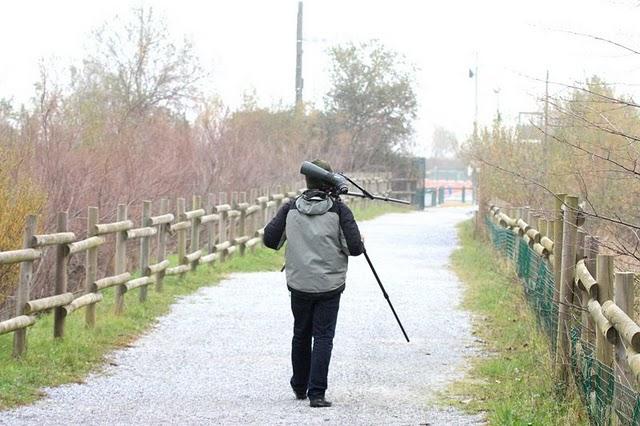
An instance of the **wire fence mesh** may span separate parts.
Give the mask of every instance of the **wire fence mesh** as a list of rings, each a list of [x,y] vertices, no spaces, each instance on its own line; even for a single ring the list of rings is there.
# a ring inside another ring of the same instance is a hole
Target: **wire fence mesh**
[[[596,347],[583,337],[594,334],[581,321],[579,315],[573,315],[571,323],[570,332],[570,366],[577,390],[588,414],[591,425],[640,425],[640,393],[627,384],[621,382],[613,369],[599,361],[596,356]],[[554,356],[557,338],[558,298],[554,296],[557,292],[552,268],[547,259],[540,256],[516,233],[495,223],[487,217],[485,223],[493,247],[513,264],[514,268],[524,287],[524,292],[527,302],[536,315],[538,324],[549,340],[551,356]],[[583,307],[573,304],[571,308],[579,312]]]

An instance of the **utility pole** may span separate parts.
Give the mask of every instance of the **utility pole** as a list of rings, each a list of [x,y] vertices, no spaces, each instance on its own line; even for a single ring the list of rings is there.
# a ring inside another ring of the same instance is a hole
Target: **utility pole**
[[[474,80],[475,86],[475,102],[474,123],[474,139],[477,143],[478,133],[478,54],[476,51],[475,57],[476,61],[475,68]]]
[[[547,69],[546,75],[545,88],[545,92],[544,115],[544,148],[546,153],[548,142],[548,117],[549,95],[549,71]]]
[[[548,176],[547,170],[547,166],[549,158],[549,144],[548,135],[549,131],[548,126],[548,117],[549,95],[549,70],[546,71],[545,90],[544,115],[544,121],[543,126],[544,130],[543,141],[543,170],[542,170],[544,174],[543,178]],[[545,184],[549,182],[543,181]]]
[[[296,98],[296,107],[300,107],[302,104],[303,78],[302,77],[302,49],[303,37],[302,30],[303,4],[301,0],[298,3],[297,25],[296,42],[296,79],[295,84]]]

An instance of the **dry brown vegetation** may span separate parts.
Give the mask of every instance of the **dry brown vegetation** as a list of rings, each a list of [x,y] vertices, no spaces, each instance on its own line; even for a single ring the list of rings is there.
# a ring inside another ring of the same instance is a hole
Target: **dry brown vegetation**
[[[530,206],[548,217],[553,205],[553,193],[567,193],[579,196],[588,219],[586,226],[590,234],[598,236],[606,249],[621,256],[620,261],[634,266],[640,263],[639,239],[640,215],[636,206],[640,200],[640,169],[637,164],[640,159],[640,107],[628,97],[614,92],[610,86],[597,77],[592,77],[582,85],[565,86],[563,95],[549,99],[549,124],[545,139],[544,126],[532,124],[528,129],[508,129],[498,121],[491,129],[486,129],[479,135],[477,143],[472,141],[466,146],[466,155],[480,167],[480,184],[488,197],[502,200],[514,206]],[[524,131],[537,134],[537,141],[523,137]]]
[[[299,179],[298,169],[301,161],[320,157],[326,159],[338,170],[357,165],[356,169],[371,171],[403,166],[401,154],[410,134],[410,123],[415,116],[415,103],[404,101],[409,110],[400,134],[374,132],[385,127],[385,111],[392,111],[396,123],[403,107],[393,109],[394,96],[371,98],[366,91],[358,94],[360,100],[370,100],[367,111],[376,113],[367,117],[369,146],[359,133],[357,152],[352,149],[353,133],[344,117],[352,103],[335,110],[321,111],[306,105],[296,107],[262,108],[250,96],[239,110],[231,110],[203,88],[208,74],[201,67],[188,40],[178,45],[170,40],[164,21],[149,9],[134,9],[129,19],[111,21],[93,35],[95,46],[80,65],[71,67],[67,78],[53,77],[52,67],[42,64],[32,103],[20,107],[7,100],[0,101],[0,251],[19,247],[26,213],[40,213],[39,231],[53,232],[57,212],[68,210],[71,230],[81,237],[86,234],[86,206],[98,206],[101,222],[114,221],[117,203],[128,203],[129,217],[138,220],[142,201],[181,197],[225,191],[248,191]],[[52,253],[48,253],[39,264],[31,294],[35,297],[51,294]],[[0,267],[0,311],[12,309],[2,300],[11,293],[15,281],[15,271]],[[367,57],[367,45],[346,48],[352,55],[342,59],[342,67]],[[75,288],[84,266],[82,259],[73,259],[69,287]],[[111,264],[107,246],[100,260],[103,270]],[[379,95],[385,90],[371,80],[367,86]],[[387,54],[382,46],[376,42],[374,53],[379,56]],[[403,87],[403,96],[414,96],[410,87]],[[384,81],[385,69],[380,69],[379,77]],[[365,54],[352,56],[362,48]],[[342,79],[343,87],[351,82]]]

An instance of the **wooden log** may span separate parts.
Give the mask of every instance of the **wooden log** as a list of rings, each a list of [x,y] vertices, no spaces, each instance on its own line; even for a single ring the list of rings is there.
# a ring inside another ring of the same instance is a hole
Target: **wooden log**
[[[538,243],[534,243],[533,246],[534,252],[536,252],[540,257],[544,257],[544,258],[548,257],[549,253],[545,247]]]
[[[125,272],[118,275],[103,278],[96,281],[92,283],[91,287],[91,291],[94,292],[101,290],[118,285],[122,285],[131,279],[131,275],[129,272]]]
[[[158,248],[157,257],[158,263],[155,265],[159,265],[166,261],[167,234],[170,226],[168,222],[159,226],[158,235]],[[155,274],[156,283],[155,288],[158,293],[162,292],[166,268],[158,270]],[[163,198],[160,202],[160,214],[165,216],[169,215],[174,216],[167,213],[168,209],[168,199]]]
[[[139,229],[151,229],[154,233],[144,235],[140,241],[140,249],[139,268],[141,275],[144,275],[149,263],[151,245],[150,244],[150,236],[157,235],[157,228],[153,227],[150,227],[150,223],[152,203],[148,200],[143,202],[143,210],[141,222],[144,228]],[[139,302],[144,303],[147,299],[148,293],[148,289],[146,285],[140,287],[139,298]],[[149,283],[155,282],[155,279],[149,279]],[[131,288],[127,287],[127,291]]]
[[[75,299],[69,304],[62,307],[65,312],[65,315],[68,315],[77,310],[85,306],[95,306],[95,304],[103,300],[103,295],[100,293],[88,293],[84,295]]]
[[[231,210],[227,212],[227,217],[231,218],[235,218],[240,216],[241,212],[238,210]]]
[[[85,292],[93,294],[91,288],[93,284],[97,279],[98,265],[98,246],[95,246],[87,249],[85,263]],[[99,212],[97,207],[89,207],[88,210],[87,231],[89,238],[99,238],[105,240],[101,237],[94,236],[95,226],[98,222],[99,218]],[[85,322],[88,328],[92,328],[95,327],[96,319],[96,308],[95,303],[89,303],[85,312]],[[65,309],[67,315],[69,311]],[[100,295],[100,300],[102,299],[102,295]]]
[[[165,213],[167,214],[162,214],[158,216],[152,216],[149,221],[150,226],[155,226],[159,225],[168,224],[174,221],[175,218],[173,214],[169,213]],[[162,199],[161,202],[162,204]]]
[[[203,256],[199,259],[199,263],[203,264],[210,263],[218,259],[219,255],[218,253],[211,253],[204,256]]]
[[[72,242],[77,238],[73,232],[58,232],[53,234],[33,235],[31,242],[31,247],[35,248],[45,246],[55,245],[62,244],[67,244]]]
[[[246,243],[251,238],[248,236],[242,236],[234,239],[234,245],[241,245]]]
[[[146,238],[157,234],[157,228],[153,227],[143,227],[139,228],[133,229],[126,231],[126,239],[128,240],[140,238]]]
[[[521,236],[525,234],[532,227],[528,224],[522,219],[521,218],[517,220],[516,225],[520,228],[521,232]]]
[[[0,322],[0,335],[8,333],[14,331],[24,331],[24,329],[36,323],[36,318],[32,316],[24,315],[20,316],[16,317]]]
[[[24,310],[25,314],[31,314],[54,308],[60,307],[70,303],[75,299],[73,293],[68,292],[66,293],[59,294],[52,296],[43,298],[29,301],[25,305]]]
[[[191,266],[191,270],[195,271],[198,265],[198,261],[202,254],[200,247],[200,217],[206,213],[205,210],[201,208],[202,201],[200,196],[193,196],[192,203],[192,208],[196,211],[203,211],[202,215],[192,217],[192,223],[190,243],[190,249],[191,255],[186,255],[185,257]],[[197,256],[193,256],[199,252],[200,252]]]
[[[532,245],[536,243],[540,243],[541,237],[541,235],[539,231],[535,229],[531,228],[526,231],[526,235],[529,236],[531,242],[529,243]]]
[[[18,287],[16,294],[15,316],[18,318],[22,317],[24,313],[24,306],[30,298],[30,291],[33,272],[33,260],[20,262],[20,273]],[[17,358],[21,356],[26,351],[27,343],[27,337],[26,328],[22,327],[15,329],[13,344],[13,351],[12,355]],[[23,247],[28,250],[33,250],[28,248],[31,242],[31,239],[36,230],[36,215],[27,215],[23,236]],[[5,326],[9,329],[9,323]],[[26,321],[23,317],[22,322]],[[16,321],[20,323],[21,319]]]
[[[596,300],[590,299],[588,303],[588,310],[596,324],[598,333],[598,336],[603,338],[607,342],[611,344],[615,344],[617,339],[618,334],[615,327],[606,317],[603,313],[603,308]]]
[[[640,352],[640,327],[621,309],[611,300],[608,300],[602,304],[602,310],[604,315],[607,319],[618,331],[623,340],[628,347],[632,347],[635,352]]]
[[[212,222],[218,221],[220,217],[220,215],[215,213],[207,215],[201,217],[201,224],[206,224]]]
[[[124,286],[127,292],[128,291],[133,290],[133,289],[146,286],[153,283],[155,281],[150,277],[141,277],[128,281]]]
[[[83,240],[68,244],[65,246],[67,255],[72,255],[94,248],[99,246],[105,243],[105,238],[98,236],[94,236]]]
[[[175,275],[182,274],[189,271],[190,269],[190,265],[177,265],[179,266],[168,268],[166,269],[165,274],[168,275]]]
[[[129,220],[122,220],[124,221],[119,221],[111,223],[103,224],[99,224],[95,225],[95,235],[101,235],[119,232],[125,231],[130,229],[134,227],[134,223]]]
[[[203,209],[199,208],[193,210],[184,212],[180,217],[180,220],[185,221],[185,220],[189,220],[200,217],[204,216],[207,212]]]
[[[274,201],[282,200],[286,197],[285,194],[281,193],[277,193],[279,194],[272,194],[270,195],[270,199]]]
[[[214,246],[216,252],[221,251],[223,251],[227,249],[231,246],[231,242],[229,241],[225,241],[221,243]]]
[[[268,208],[272,208],[277,206],[277,203],[274,201],[270,201],[266,203],[266,205]]]
[[[247,217],[248,216],[253,215],[253,214],[258,212],[261,211],[261,206],[257,205],[250,205],[246,210]]]
[[[531,240],[529,236],[525,234],[526,235],[522,236],[523,241],[528,245],[531,246]]]
[[[569,307],[573,305],[573,280],[574,278],[576,242],[575,211],[572,210],[564,213],[564,231],[562,237],[562,244],[563,248],[560,272],[561,272],[558,312],[556,362],[559,382],[562,386],[559,393],[563,395],[569,382],[569,368],[570,363],[569,352],[569,342],[568,329],[570,329],[571,319]],[[578,198],[570,195],[565,198],[565,203],[575,207],[578,203]]]
[[[114,262],[114,274],[118,276],[126,272],[127,266],[126,250],[127,246],[126,241],[126,231],[133,227],[133,223],[127,219],[127,204],[119,204],[117,210],[117,223],[132,223],[129,227],[120,226],[116,234]],[[116,315],[122,314],[124,310],[124,296],[127,290],[123,282],[116,287],[115,302],[115,311]]]
[[[232,255],[235,252],[237,251],[238,247],[236,246],[231,246],[225,250],[228,255]]]
[[[553,253],[554,243],[551,239],[545,236],[540,239],[540,243],[550,254]]]
[[[56,248],[55,290],[55,295],[62,295],[67,293],[68,273],[67,275],[68,258],[65,247],[59,244]],[[64,337],[65,321],[66,316],[64,311],[59,306],[54,309],[54,338],[60,338]],[[57,227],[56,231],[60,234],[67,234],[68,226],[68,212],[59,212],[57,219]]]
[[[226,242],[227,238],[228,217],[227,213],[229,209],[219,211],[220,217],[218,222],[219,226],[218,235],[218,241],[220,243],[212,248],[212,252],[216,252],[219,250],[218,245]],[[226,261],[226,251],[221,251],[220,254],[219,259],[222,263]],[[226,194],[220,194],[220,199],[222,202],[223,198],[226,202]],[[215,209],[217,210],[218,205]]]
[[[190,228],[191,226],[191,222],[189,221],[181,221],[183,222],[178,222],[170,226],[170,230],[171,232],[182,231]]]
[[[613,274],[614,270],[613,265],[614,256],[610,255],[598,255],[596,261],[596,280],[598,283],[598,300],[601,306],[613,299]],[[611,368],[613,367],[613,346],[599,336],[596,336],[596,356],[599,361]]]
[[[163,261],[150,265],[149,265],[145,268],[144,275],[148,276],[159,273],[160,272],[165,270],[169,267],[170,263],[169,260],[163,260]]]
[[[214,206],[214,212],[216,213],[220,213],[225,212],[231,210],[231,206],[227,204],[224,204],[220,205]]]
[[[187,220],[188,227],[177,231],[177,255],[179,262],[183,262],[184,257],[186,253],[186,230],[191,226],[191,222]],[[177,217],[181,217],[186,210],[186,204],[184,198],[178,198],[177,203]],[[185,275],[181,274],[180,276],[182,277]]]
[[[260,196],[255,199],[256,203],[261,204],[267,203],[269,201],[269,197],[267,196]]]
[[[614,301],[618,308],[630,318],[634,318],[634,288],[635,274],[630,272],[615,273]],[[624,339],[618,339],[615,348],[615,360],[618,368],[616,369],[617,379],[618,383],[630,383],[635,389],[638,383],[635,379],[635,375],[633,374],[627,361],[626,350],[625,346],[622,341]]]
[[[630,368],[635,379],[636,383],[640,382],[640,353],[635,352],[632,348],[627,348],[626,352],[627,362]]]
[[[197,250],[197,251],[187,254],[183,257],[183,263],[192,264],[196,262],[202,256],[202,252],[201,250]]]
[[[576,264],[575,277],[576,282],[580,288],[588,293],[590,298],[597,300],[598,298],[598,285],[595,279],[588,270],[585,263],[584,258]]]
[[[253,247],[262,242],[262,238],[260,237],[254,237],[246,242],[246,247],[250,248]]]
[[[23,262],[30,262],[39,259],[42,255],[41,251],[29,248],[25,248],[27,249],[23,249],[1,252],[0,253],[0,265],[7,264],[11,264]]]

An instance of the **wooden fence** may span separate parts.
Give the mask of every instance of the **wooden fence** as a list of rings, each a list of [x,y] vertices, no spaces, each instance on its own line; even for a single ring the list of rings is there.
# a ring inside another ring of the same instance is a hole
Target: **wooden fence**
[[[640,424],[640,396],[638,392],[640,381],[640,327],[634,319],[634,273],[614,270],[614,255],[601,254],[598,237],[588,235],[584,230],[585,216],[578,207],[578,197],[556,193],[554,212],[535,211],[527,207],[520,208],[491,206],[485,207],[491,224],[504,230],[513,237],[513,247],[509,249],[504,241],[505,253],[518,264],[518,275],[523,278],[527,268],[532,270],[529,284],[525,283],[525,293],[530,296],[540,323],[550,336],[558,382],[565,391],[572,378],[586,406],[592,424]],[[543,274],[548,270],[550,288],[546,292]],[[517,259],[530,256],[525,265]],[[477,219],[482,220],[484,214],[479,214]]]
[[[163,281],[166,276],[177,275],[181,277],[202,265],[223,262],[235,254],[243,256],[247,249],[252,250],[261,243],[265,224],[271,219],[281,204],[294,197],[304,190],[283,191],[277,186],[275,192],[258,196],[258,191],[252,191],[247,198],[247,192],[231,192],[229,201],[226,193],[220,193],[217,205],[212,202],[213,196],[209,195],[204,203],[200,195],[193,196],[188,210],[185,198],[178,198],[173,212],[169,211],[169,199],[160,199],[158,212],[153,213],[151,201],[144,201],[141,220],[137,226],[127,213],[127,204],[118,204],[116,222],[99,223],[100,213],[96,207],[88,207],[87,237],[79,240],[74,233],[68,231],[68,212],[62,212],[57,215],[57,226],[54,233],[36,234],[37,217],[33,215],[27,216],[22,249],[0,252],[0,265],[19,264],[20,269],[14,317],[0,322],[0,334],[14,332],[13,356],[19,357],[26,351],[27,329],[36,322],[39,314],[54,309],[53,337],[62,338],[65,331],[65,317],[84,307],[86,326],[92,328],[96,323],[96,306],[103,298],[103,292],[111,288],[115,290],[115,313],[122,314],[125,309],[125,299],[132,290],[138,289],[138,301],[146,302],[149,285],[159,292],[163,291]],[[55,292],[52,296],[31,300],[30,291],[34,270],[34,263],[40,260],[46,247],[55,247]],[[80,290],[72,292],[67,289],[67,266],[71,257],[85,255],[84,286]],[[97,267],[100,248],[110,238],[115,240],[113,275],[107,276]],[[392,195],[389,176],[382,178],[358,178],[357,182],[373,193]],[[137,271],[127,271],[127,253],[129,242],[138,241],[139,250]],[[367,207],[371,200],[347,197],[344,201],[352,206]],[[175,247],[178,264],[172,267],[168,258],[169,247]]]

